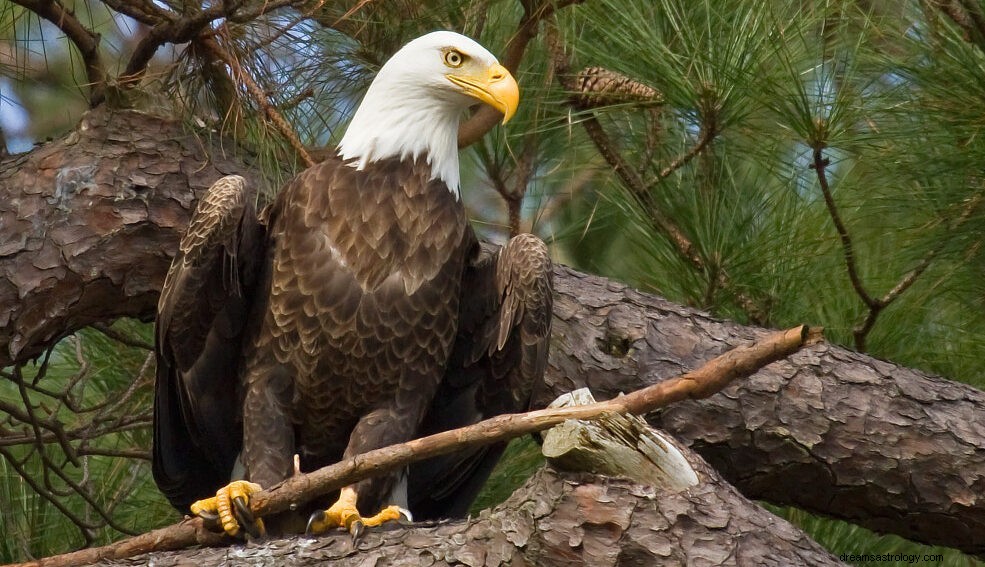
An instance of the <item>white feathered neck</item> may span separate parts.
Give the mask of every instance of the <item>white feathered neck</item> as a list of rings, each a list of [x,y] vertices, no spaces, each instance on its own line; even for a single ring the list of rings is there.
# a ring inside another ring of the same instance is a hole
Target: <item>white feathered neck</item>
[[[448,71],[443,62],[443,50],[452,47],[478,60],[488,60],[489,65],[497,63],[495,57],[473,40],[456,33],[443,31],[431,33],[411,41],[386,62],[370,86],[338,146],[339,155],[359,169],[377,160],[395,157],[410,159],[425,157],[432,169],[432,178],[441,179],[456,196],[461,188],[457,138],[460,119],[464,110],[477,101],[461,93],[445,76]]]

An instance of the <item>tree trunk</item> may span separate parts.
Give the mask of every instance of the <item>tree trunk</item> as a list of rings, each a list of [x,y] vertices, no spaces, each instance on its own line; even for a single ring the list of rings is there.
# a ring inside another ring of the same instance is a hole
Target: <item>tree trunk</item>
[[[707,400],[681,403],[651,418],[658,425],[690,443],[750,497],[791,504],[918,540],[985,555],[985,432],[985,394],[977,390],[823,343],[808,349]],[[122,316],[152,317],[160,284],[198,192],[223,174],[236,173],[253,177],[248,164],[223,157],[217,146],[188,133],[177,122],[139,113],[98,110],[87,115],[79,129],[64,138],[2,162],[0,174],[0,366],[28,360],[65,335],[85,325]],[[556,300],[551,361],[541,399],[544,403],[569,390],[587,385],[601,400],[677,374],[767,331],[720,320],[610,281],[559,267],[555,274]]]
[[[560,474],[549,468],[542,469],[504,503],[477,518],[388,529],[369,530],[358,540],[355,554],[347,532],[313,538],[295,537],[241,546],[155,553],[120,561],[107,561],[104,565],[265,565],[379,565],[416,567],[428,565],[604,567],[618,565],[659,565],[672,564],[700,566],[741,565],[825,566],[842,564],[798,529],[751,502],[721,480],[711,467],[697,460],[701,484],[682,493],[660,491],[630,481],[585,474]]]

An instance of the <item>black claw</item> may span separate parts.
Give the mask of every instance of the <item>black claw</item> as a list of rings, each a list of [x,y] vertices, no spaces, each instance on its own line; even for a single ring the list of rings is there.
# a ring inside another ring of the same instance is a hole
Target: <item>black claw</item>
[[[253,538],[260,538],[262,534],[258,527],[254,516],[246,498],[242,497],[237,497],[232,500],[235,510],[236,518],[241,527]]]
[[[223,532],[223,528],[219,519],[219,514],[203,510],[195,514],[203,520],[204,527],[209,530],[215,532]]]
[[[364,524],[361,520],[356,520],[351,523],[349,527],[349,531],[351,535],[351,542],[354,548],[357,542],[360,538],[365,532],[366,528]]]
[[[325,515],[326,515],[324,510],[317,510],[309,516],[305,532],[306,535],[315,535],[313,531],[313,524],[318,523],[323,523],[325,520]]]

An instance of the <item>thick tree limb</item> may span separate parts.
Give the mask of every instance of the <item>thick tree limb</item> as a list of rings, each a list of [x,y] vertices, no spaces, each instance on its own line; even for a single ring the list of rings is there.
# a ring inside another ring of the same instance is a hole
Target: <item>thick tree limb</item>
[[[758,369],[820,339],[819,334],[803,326],[783,332],[777,332],[752,345],[739,347],[712,360],[695,371],[606,402],[561,408],[551,408],[519,414],[501,415],[469,426],[374,450],[306,474],[299,474],[251,498],[253,513],[262,516],[287,511],[360,480],[396,470],[415,462],[471,447],[491,444],[547,429],[571,419],[590,419],[604,415],[628,413],[643,414],[680,400],[710,396],[732,380],[750,375]],[[182,548],[202,542],[199,523],[184,521],[179,523],[99,548],[91,548],[26,564],[38,567],[51,567],[82,564],[110,558],[121,559],[143,552]]]
[[[683,401],[654,418],[658,425],[691,443],[747,495],[778,503],[792,504],[920,541],[952,546],[971,553],[985,554],[985,408],[985,392],[830,345],[815,345],[704,401]],[[108,115],[91,113],[81,130],[0,164],[0,365],[30,359],[58,338],[90,323],[125,316],[152,317],[160,285],[197,192],[223,174],[253,175],[248,164],[234,162],[182,131],[178,124],[129,111]],[[766,331],[719,320],[616,283],[561,267],[555,271],[555,316],[551,358],[542,404],[569,390],[588,385],[600,399],[636,389],[698,366],[700,362],[737,344],[760,337]]]
[[[228,548],[209,548],[145,555],[122,561],[104,560],[103,565],[244,565],[313,565],[417,567],[421,565],[446,565],[604,567],[619,565],[741,565],[825,566],[842,564],[793,526],[743,498],[738,492],[724,484],[713,470],[698,459],[703,483],[684,493],[672,494],[628,481],[588,475],[564,475],[543,468],[503,504],[477,518],[440,523],[368,531],[353,549],[346,532],[312,538],[296,537]]]
[[[240,172],[253,177],[246,164],[225,158],[221,149],[184,131],[180,123],[136,112],[109,113],[101,108],[88,113],[76,131],[62,139],[40,146],[29,153],[9,157],[0,164],[0,367],[34,358],[63,336],[86,325],[125,316],[151,319],[154,314],[161,284],[198,195],[223,174]]]
[[[920,542],[954,547],[973,554],[985,555],[985,398],[983,391],[825,343],[809,347],[706,400],[681,402],[652,417],[651,422],[689,443],[747,496],[846,519],[881,532],[895,533]],[[720,320],[599,277],[583,274],[562,267],[556,272],[552,354],[546,378],[547,385],[538,403],[547,404],[558,394],[587,385],[601,399],[663,380],[737,344],[763,335],[767,331]]]
[[[197,564],[229,561],[260,565],[272,555],[295,564],[380,565],[416,567],[427,564],[582,566],[685,564],[699,566],[728,565],[841,565],[838,561],[796,528],[746,500],[736,490],[722,487],[720,477],[705,465],[708,476],[702,484],[683,494],[664,493],[629,481],[586,475],[562,475],[544,468],[502,505],[473,519],[451,522],[431,527],[416,527],[368,533],[359,544],[359,554],[351,552],[347,534],[313,540],[295,538],[254,548],[213,549],[191,554]],[[188,561],[189,554],[154,556],[155,562]]]

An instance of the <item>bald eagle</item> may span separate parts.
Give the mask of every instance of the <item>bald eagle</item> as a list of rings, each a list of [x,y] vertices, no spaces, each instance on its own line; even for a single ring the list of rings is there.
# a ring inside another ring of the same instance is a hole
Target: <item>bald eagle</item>
[[[229,534],[260,530],[230,513],[261,486],[272,486],[293,474],[295,454],[304,472],[371,450],[441,430],[466,425],[492,415],[527,409],[533,387],[544,373],[551,317],[551,263],[544,243],[530,234],[515,237],[499,250],[482,247],[473,232],[461,200],[457,131],[463,111],[479,103],[488,104],[510,119],[520,96],[514,78],[487,50],[469,38],[450,32],[434,32],[407,43],[379,70],[333,156],[297,175],[261,215],[254,210],[255,191],[239,176],[218,180],[199,202],[163,286],[156,325],[157,370],[154,412],[153,474],[158,486],[176,508],[216,517]],[[334,504],[321,503],[307,524],[309,531],[377,524],[396,517],[408,507],[420,518],[463,515],[502,451],[502,446],[468,451],[419,463],[402,472],[365,480],[341,490]]]

